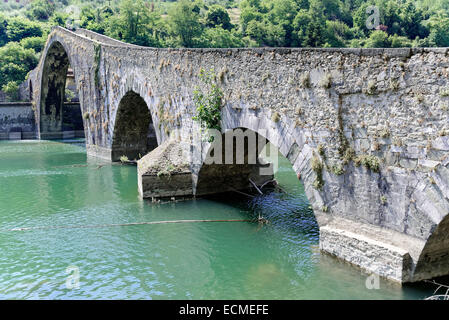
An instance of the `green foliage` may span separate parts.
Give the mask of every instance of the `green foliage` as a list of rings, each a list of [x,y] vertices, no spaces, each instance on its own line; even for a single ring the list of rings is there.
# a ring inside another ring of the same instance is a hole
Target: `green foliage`
[[[7,31],[7,21],[5,17],[1,14],[0,15],[0,47],[4,45],[8,42]]]
[[[39,23],[23,18],[15,17],[17,18],[12,18],[7,20],[6,33],[8,41],[19,41],[24,38],[31,37],[39,37],[43,36],[43,32],[42,27]]]
[[[213,69],[206,71],[202,68],[200,71],[199,77],[202,83],[202,88],[197,86],[194,92],[194,101],[197,114],[193,118],[194,120],[199,121],[202,128],[207,129],[214,129],[221,130],[221,112],[223,96],[223,92],[217,83],[217,78]]]
[[[6,45],[0,48],[0,86],[6,85],[8,83],[12,81],[18,83],[22,82],[26,76],[29,71],[36,67],[38,60],[35,53],[33,49],[26,49],[22,47],[19,43],[15,42],[11,42]]]
[[[389,37],[387,33],[381,30],[377,30],[372,32],[370,36],[367,40],[365,44],[366,49],[367,48],[381,48],[390,47],[391,43]]]
[[[226,30],[230,30],[234,27],[231,23],[229,15],[225,8],[221,6],[217,5],[210,6],[206,14],[206,26],[210,28],[220,27]]]
[[[160,15],[154,12],[151,12],[149,8],[143,0],[122,0],[118,14],[113,14],[109,8],[105,7],[102,11],[92,12],[86,12],[85,17],[82,21],[89,29],[102,33],[101,30],[105,30],[107,35],[126,42],[146,46],[152,46],[157,47],[161,46],[159,38],[161,26]]]
[[[336,175],[341,175],[345,173],[345,172],[344,168],[342,164],[335,164],[337,165],[333,165],[331,169],[332,169],[332,172]]]
[[[30,5],[29,9],[26,13],[27,17],[31,19],[36,19],[42,21],[46,21],[51,17],[55,10],[55,6],[54,2],[47,0],[33,0]]]
[[[431,31],[429,37],[429,41],[432,45],[440,47],[449,47],[449,17],[445,17],[443,18],[435,19],[431,21],[430,26],[431,24]]]
[[[0,60],[0,85],[5,85],[11,81],[19,83],[36,64],[35,54],[41,51],[51,26],[66,26],[68,22],[75,21],[82,27],[122,41],[139,45],[157,47],[246,47],[269,46],[302,47],[394,47],[449,47],[449,2],[445,0],[246,0],[237,1],[217,0],[174,0],[150,2],[146,0],[118,0],[112,1],[80,0],[34,0],[25,7],[13,1],[0,2],[0,49],[12,42],[6,51],[17,50],[17,59],[7,58]],[[371,14],[367,8],[373,5],[380,9],[380,25],[373,29],[367,29],[366,22]],[[79,16],[66,9],[67,5],[75,5],[82,8]],[[310,87],[310,79],[305,76],[298,83],[303,87]],[[392,83],[392,90],[398,90],[397,83]],[[328,81],[324,87],[330,87],[332,83]]]
[[[19,96],[19,87],[18,83],[14,81],[11,81],[1,87],[2,91],[6,93],[11,101],[17,101]]]
[[[371,155],[358,155],[354,160],[354,164],[357,166],[362,165],[374,172],[376,172],[376,173],[380,171],[380,160],[377,156]]]
[[[70,102],[75,97],[75,93],[71,90],[67,88],[65,88],[65,101],[69,101]]]
[[[25,49],[32,49],[37,53],[41,52],[45,44],[46,40],[46,38],[42,37],[27,37],[29,38],[25,38],[20,41],[20,45]]]
[[[315,181],[314,179],[313,187],[318,190],[322,190],[324,183],[322,175],[323,168],[323,164],[319,158],[315,155],[312,157],[311,164],[312,170],[315,172],[316,176]]]
[[[202,47],[227,48],[245,47],[245,43],[237,32],[231,31],[225,29],[220,26],[213,28],[209,28],[205,29],[201,38],[199,41]]]
[[[179,45],[185,47],[195,47],[203,30],[203,26],[200,22],[200,7],[196,2],[192,2],[188,0],[179,0],[169,12],[169,23],[172,34],[178,41]]]

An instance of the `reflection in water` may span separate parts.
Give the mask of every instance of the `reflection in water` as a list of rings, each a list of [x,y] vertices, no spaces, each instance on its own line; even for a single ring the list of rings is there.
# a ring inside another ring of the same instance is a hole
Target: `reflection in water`
[[[249,200],[236,195],[156,205],[138,198],[136,168],[109,163],[93,158],[88,158],[82,145],[43,141],[21,141],[17,142],[0,142],[0,230],[22,227],[42,226],[115,224],[148,221],[191,219],[248,219],[261,215],[271,222],[261,228],[257,223],[201,223],[129,226],[108,228],[36,230],[19,232],[0,232],[0,298],[55,299],[239,299],[397,299],[424,298],[432,293],[431,288],[420,285],[400,287],[381,281],[379,290],[368,290],[365,286],[366,274],[331,257],[321,254],[318,249],[319,232],[313,213],[310,209],[302,187],[287,160],[282,158],[276,176],[285,193],[275,192]],[[67,266],[76,266],[80,271],[80,288],[71,290],[65,287]]]

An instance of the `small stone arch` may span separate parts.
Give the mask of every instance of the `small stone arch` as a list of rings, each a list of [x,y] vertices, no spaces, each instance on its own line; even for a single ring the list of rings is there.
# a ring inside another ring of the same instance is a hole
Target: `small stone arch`
[[[145,155],[150,151],[157,147],[157,140],[152,118],[150,111],[146,102],[139,94],[131,90],[126,93],[120,100],[115,119],[114,129],[112,142],[111,161],[118,161],[122,156],[126,156],[130,160],[139,159]]]

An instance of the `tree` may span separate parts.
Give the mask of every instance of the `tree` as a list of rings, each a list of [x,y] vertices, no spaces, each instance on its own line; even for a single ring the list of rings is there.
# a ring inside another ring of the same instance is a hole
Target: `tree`
[[[393,48],[412,47],[412,41],[411,41],[406,37],[395,35],[389,37],[389,41],[391,42],[391,47]]]
[[[19,87],[18,83],[14,81],[11,81],[1,87],[2,91],[6,93],[11,101],[17,101],[19,97]]]
[[[7,21],[7,29],[6,33],[7,35],[8,41],[19,41],[27,37],[40,37],[44,34],[40,24],[36,22],[27,19],[16,17],[17,18],[12,18]]]
[[[195,47],[198,42],[198,38],[200,37],[203,30],[203,26],[200,22],[199,9],[199,5],[195,3],[188,0],[181,0],[175,4],[169,12],[169,18],[170,28],[172,32],[173,36],[179,39],[179,44],[184,47]]]
[[[31,3],[30,9],[26,12],[27,17],[31,19],[35,18],[41,21],[46,21],[51,17],[55,10],[55,6],[53,2],[52,1],[44,0],[33,0]]]
[[[389,38],[388,34],[386,32],[379,30],[377,30],[372,32],[370,36],[367,40],[365,44],[366,49],[367,48],[387,48],[391,46],[391,41]]]
[[[0,47],[7,43],[8,42],[7,31],[7,21],[5,17],[1,14],[0,15]]]
[[[441,19],[434,20],[431,25],[430,30],[429,40],[432,45],[440,47],[449,47],[449,18],[439,18]]]
[[[69,14],[61,12],[55,12],[53,16],[51,17],[50,21],[52,25],[60,26],[62,27],[66,27],[66,22],[69,17]]]
[[[20,45],[25,49],[32,49],[37,53],[41,52],[45,44],[46,40],[46,38],[44,37],[27,37],[29,38],[25,38],[20,41]]]
[[[324,45],[325,23],[325,19],[321,16],[314,16],[309,12],[305,10],[300,10],[296,16],[293,22],[293,32],[294,42],[295,46],[306,47],[319,47]]]
[[[205,29],[201,38],[201,47],[222,48],[227,48],[244,47],[244,43],[241,38],[241,36],[231,31],[224,29],[220,26],[213,28],[209,28]]]
[[[209,9],[206,15],[206,26],[212,28],[219,26],[226,30],[230,30],[234,27],[233,26],[230,21],[230,18],[228,13],[224,7],[218,5],[214,5],[209,8]]]
[[[104,10],[101,14],[108,17],[107,19],[106,33],[107,35],[126,42],[139,45],[159,47],[160,43],[158,36],[160,15],[158,13],[152,12],[143,0],[122,0],[120,7],[120,11],[119,15],[111,15],[110,10]],[[96,21],[94,17],[94,22]]]
[[[353,38],[353,33],[351,29],[344,23],[338,20],[332,21],[327,19],[326,23],[325,40],[325,47],[345,47],[346,43],[349,39]]]
[[[412,1],[408,0],[406,3],[401,6],[400,11],[400,19],[401,35],[406,36],[410,39],[414,39],[417,37],[427,37],[429,33],[427,28],[422,24],[423,20],[423,15],[422,11],[417,9],[415,5]]]
[[[1,87],[12,81],[16,82],[18,84],[24,80],[28,72],[33,69],[37,66],[38,60],[35,53],[33,49],[26,49],[22,47],[19,43],[15,42],[11,42],[0,48],[0,87]]]

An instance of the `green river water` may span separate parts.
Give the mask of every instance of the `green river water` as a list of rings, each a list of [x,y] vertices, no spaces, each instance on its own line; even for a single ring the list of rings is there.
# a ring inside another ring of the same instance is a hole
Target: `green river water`
[[[175,203],[157,204],[141,200],[138,195],[136,167],[113,164],[87,157],[83,143],[67,143],[43,141],[29,141],[0,142],[0,299],[422,299],[432,294],[432,289],[424,285],[400,286],[381,280],[379,289],[367,289],[365,283],[368,275],[355,268],[319,252],[319,231],[312,211],[304,194],[303,187],[286,159],[282,159],[276,177],[285,193],[273,192],[250,201],[229,197],[218,199],[200,199]],[[261,227],[255,222],[163,224],[97,228],[75,228],[8,231],[20,227],[102,225],[149,221],[192,219],[252,219],[260,213],[272,223]],[[66,281],[71,274],[67,267],[75,267],[79,272],[79,288],[67,288]]]

